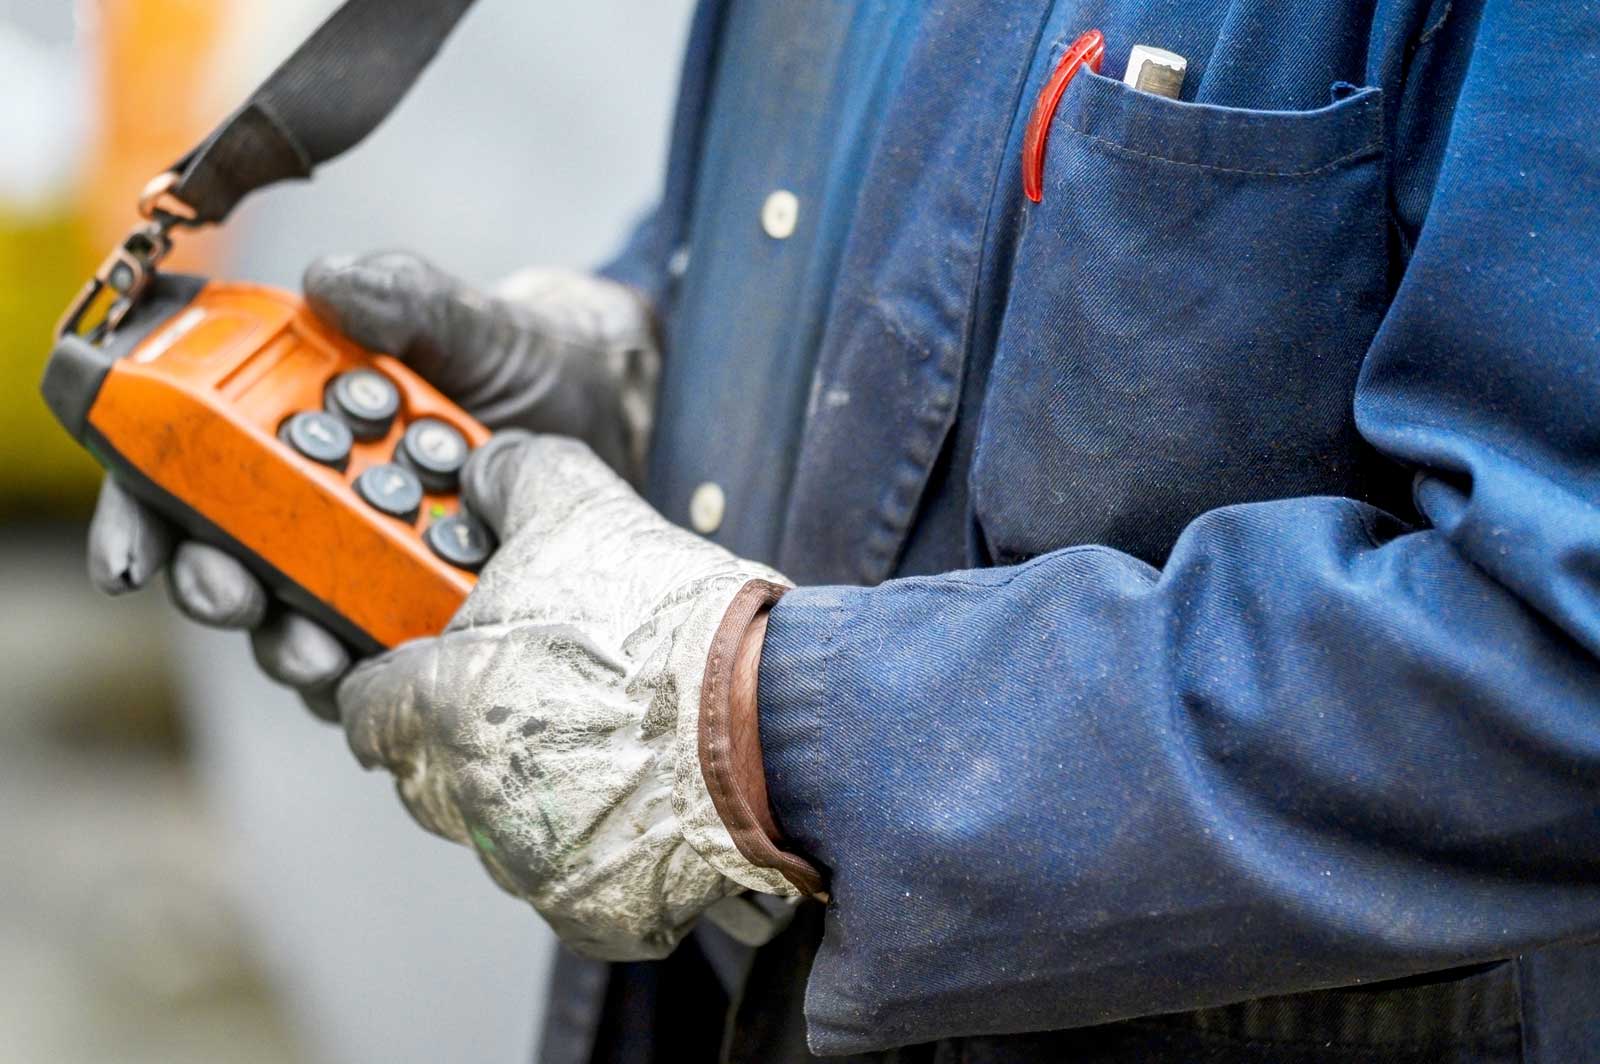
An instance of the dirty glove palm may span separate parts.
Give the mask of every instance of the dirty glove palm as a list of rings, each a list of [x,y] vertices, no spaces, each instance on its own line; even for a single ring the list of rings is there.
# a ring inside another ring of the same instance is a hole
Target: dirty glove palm
[[[795,893],[782,876],[744,860],[715,812],[698,763],[698,720],[701,682],[714,635],[734,595],[750,580],[782,581],[780,576],[668,523],[580,442],[503,433],[472,458],[463,477],[467,502],[496,530],[502,544],[449,629],[438,638],[416,641],[358,667],[339,687],[338,704],[352,749],[365,765],[388,768],[408,809],[428,829],[474,847],[498,884],[533,903],[569,945],[601,959],[641,959],[665,955],[707,906],[746,887],[774,894]]]
[[[362,346],[397,356],[490,428],[518,428],[570,435],[584,440],[615,467],[635,476],[643,456],[657,359],[649,310],[635,293],[608,280],[561,271],[529,270],[507,279],[492,297],[480,294],[409,253],[383,253],[359,258],[326,258],[312,264],[304,279],[306,300],[319,316]],[[89,568],[96,585],[112,594],[138,588],[170,561],[169,588],[178,607],[196,621],[218,627],[250,629],[257,661],[271,677],[298,689],[318,714],[332,716],[331,688],[350,663],[340,643],[308,619],[288,611],[269,610],[269,594],[240,562],[218,549],[196,542],[177,542],[171,526],[106,479],[90,533]]]

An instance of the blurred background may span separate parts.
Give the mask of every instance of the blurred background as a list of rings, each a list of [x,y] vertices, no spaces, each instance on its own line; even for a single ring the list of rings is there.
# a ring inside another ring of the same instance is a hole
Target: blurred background
[[[84,526],[99,474],[44,411],[36,391],[53,321],[78,286],[132,222],[137,191],[223,116],[332,8],[336,0],[0,0],[0,705],[0,1061],[31,1062],[514,1061],[531,1059],[551,953],[551,936],[531,910],[494,889],[471,856],[414,828],[383,778],[359,771],[340,736],[254,674],[243,636],[204,632],[178,619],[159,588],[116,601],[95,596],[83,576]],[[241,209],[222,234],[183,235],[174,268],[293,286],[307,260],[320,253],[408,247],[484,285],[525,264],[588,266],[604,259],[655,193],[663,167],[673,87],[692,0],[601,0],[587,5],[481,0],[412,95],[366,144],[324,170],[313,184],[271,189]]]

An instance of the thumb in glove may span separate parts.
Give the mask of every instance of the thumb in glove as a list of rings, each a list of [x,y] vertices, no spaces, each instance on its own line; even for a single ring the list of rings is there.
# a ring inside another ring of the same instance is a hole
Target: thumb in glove
[[[315,260],[305,272],[303,286],[308,303],[317,315],[363,347],[397,356],[491,429],[515,428],[583,439],[613,468],[635,478],[642,460],[659,359],[652,317],[642,297],[620,284],[590,275],[550,270],[526,270],[505,281],[496,296],[485,296],[420,258],[405,252],[384,252],[357,258],[334,256]]]

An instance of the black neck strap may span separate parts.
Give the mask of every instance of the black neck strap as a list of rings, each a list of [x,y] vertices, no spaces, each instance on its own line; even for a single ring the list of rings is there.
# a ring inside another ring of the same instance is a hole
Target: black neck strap
[[[252,191],[283,180],[309,178],[318,165],[352,148],[385,119],[412,86],[474,0],[347,0],[260,85],[243,105],[195,148],[147,186],[139,204],[145,220],[114,248],[65,311],[57,326],[57,335],[85,335],[98,340],[112,333],[136,304],[171,247],[170,228],[220,223]]]
[[[352,148],[383,121],[415,82],[474,0],[347,0],[255,90],[246,102],[199,145],[174,164],[151,207],[180,224],[195,226],[221,222],[248,193],[281,180],[309,178],[317,166]]]

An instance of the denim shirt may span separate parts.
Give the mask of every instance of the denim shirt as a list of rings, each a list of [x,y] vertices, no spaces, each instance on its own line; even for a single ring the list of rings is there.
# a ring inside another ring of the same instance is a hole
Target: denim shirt
[[[779,567],[800,585],[773,609],[760,670],[761,735],[774,809],[791,845],[830,870],[832,896],[804,1001],[814,1051],[860,1052],[954,1037],[1060,1060],[1075,1042],[993,1037],[1118,1023],[1129,1059],[1201,1059],[1201,1034],[1268,1060],[1426,1060],[1434,1038],[1391,1019],[1439,1008],[1376,993],[1356,1049],[1258,1006],[1381,981],[1403,996],[1464,965],[1501,989],[1452,998],[1449,1010],[1505,992],[1506,1014],[1457,1029],[1460,1059],[1600,1060],[1600,962],[1581,942],[1600,935],[1600,23],[1594,7],[1487,0],[1161,0],[944,0],[862,31],[855,4],[709,0],[696,17],[663,202],[610,271],[655,297],[670,338],[649,495],[669,518],[688,524],[699,484],[723,487],[727,513],[712,538]],[[1021,195],[1021,141],[1034,101],[1065,47],[1092,26],[1109,42],[1102,71],[1073,79],[1050,126],[1041,203]],[[1180,101],[1137,92],[1116,79],[1136,43],[1172,49],[1189,60]],[[800,224],[787,240],[762,231],[761,203],[777,187],[797,194]]]

